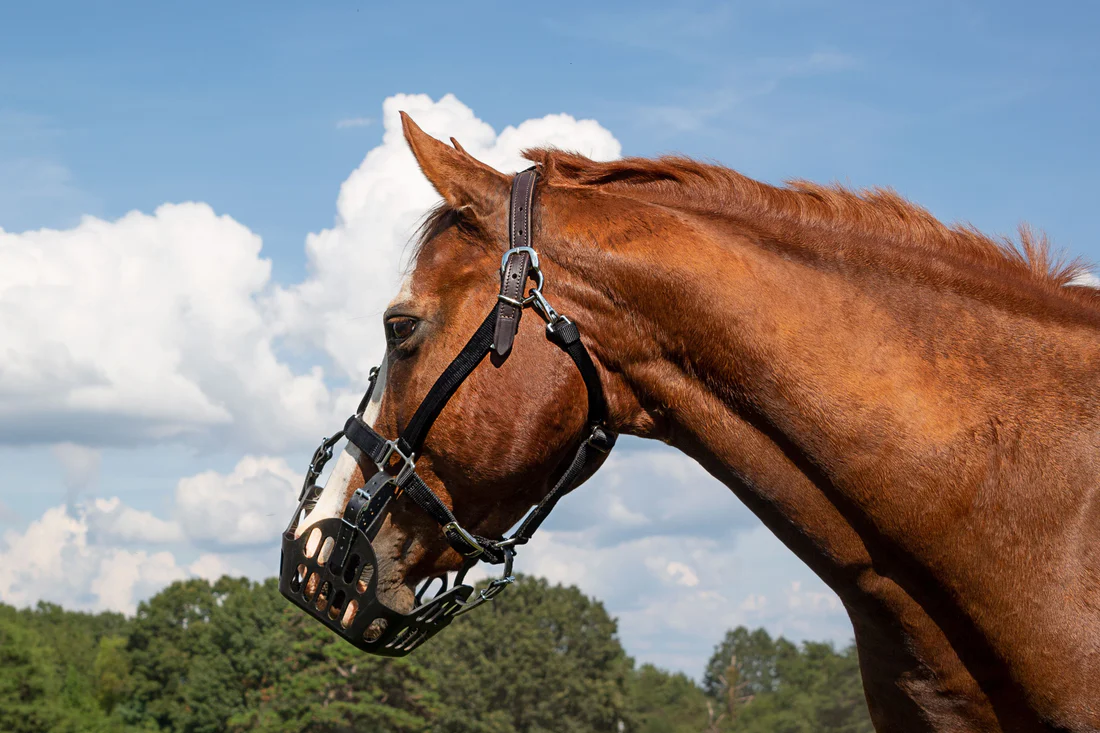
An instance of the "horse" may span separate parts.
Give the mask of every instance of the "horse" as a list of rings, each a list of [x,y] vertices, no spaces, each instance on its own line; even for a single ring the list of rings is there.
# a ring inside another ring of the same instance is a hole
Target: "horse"
[[[950,227],[888,189],[856,191],[797,180],[776,188],[725,168],[678,157],[597,162],[556,148],[525,151],[539,175],[531,191],[531,237],[548,298],[578,326],[605,395],[608,430],[666,442],[693,458],[728,488],[839,596],[852,622],[869,712],[878,731],[1100,730],[1100,291],[1077,285],[1081,264],[1055,259],[1045,238],[1022,227],[1019,243],[993,239],[968,226]],[[588,434],[585,382],[533,317],[517,324],[512,348],[470,372],[438,414],[414,466],[435,503],[477,536],[498,537],[547,496]],[[509,247],[511,177],[471,157],[453,137],[450,146],[428,135],[402,112],[405,139],[424,174],[444,200],[425,219],[407,279],[383,316],[388,354],[363,408],[364,421],[380,435],[398,435],[498,297],[501,256]],[[467,558],[416,503],[401,496],[386,506],[375,538],[377,595],[392,609],[412,610],[418,582],[467,566]],[[375,469],[358,451],[344,451],[313,510],[292,536],[341,511]],[[580,483],[600,466],[598,454],[576,477]]]

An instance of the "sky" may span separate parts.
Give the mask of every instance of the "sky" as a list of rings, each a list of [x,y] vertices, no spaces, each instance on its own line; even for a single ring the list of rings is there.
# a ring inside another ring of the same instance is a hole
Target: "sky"
[[[761,3],[559,3],[539,7],[502,3],[98,3],[6,3],[0,10],[0,538],[0,601],[23,606],[44,599],[77,608],[127,611],[173,579],[229,573],[264,578],[276,572],[279,539],[314,443],[343,424],[383,347],[379,315],[399,284],[406,242],[419,217],[437,200],[401,140],[396,111],[405,109],[434,136],[458,138],[472,153],[504,171],[519,169],[521,147],[547,142],[604,159],[676,152],[720,163],[772,183],[794,178],[892,187],[947,221],[966,221],[994,234],[1011,234],[1023,220],[1043,229],[1069,254],[1100,260],[1093,218],[1100,121],[1100,7],[1084,3],[964,2],[892,3],[785,0]],[[631,656],[698,676],[724,630],[742,623],[800,639],[850,640],[852,630],[838,599],[728,492],[693,462],[665,446],[624,439],[599,475],[563,502],[519,560],[519,569],[578,586],[604,601]]]

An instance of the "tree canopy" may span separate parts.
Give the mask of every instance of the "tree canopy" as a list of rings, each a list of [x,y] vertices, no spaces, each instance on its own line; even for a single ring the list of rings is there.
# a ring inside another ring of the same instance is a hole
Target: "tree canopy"
[[[174,583],[140,605],[135,616],[71,612],[49,603],[19,610],[0,604],[0,730],[14,733],[51,731],[212,733],[216,732],[335,733],[358,731],[406,733],[629,733],[871,731],[853,647],[838,651],[829,643],[806,642],[800,645],[741,627],[729,631],[716,647],[700,684],[685,675],[635,663],[622,649],[615,622],[600,602],[571,587],[554,586],[541,579],[523,577],[495,602],[455,621],[447,630],[408,658],[388,659],[363,654],[281,599],[274,579],[261,583],[224,577],[216,582],[191,580]]]

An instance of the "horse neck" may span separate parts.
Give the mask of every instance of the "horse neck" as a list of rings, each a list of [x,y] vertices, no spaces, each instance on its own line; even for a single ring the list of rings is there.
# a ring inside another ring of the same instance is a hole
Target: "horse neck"
[[[570,267],[579,317],[596,355],[619,389],[612,391],[624,431],[664,439],[692,453],[733,454],[747,430],[763,433],[821,465],[848,452],[849,443],[897,435],[898,428],[941,420],[901,396],[920,384],[920,369],[879,298],[844,277],[761,248],[734,226],[662,216],[647,223],[654,236],[569,255],[570,265],[583,264],[580,276]]]
[[[745,498],[770,502],[786,490],[792,502],[804,502],[808,493],[826,494],[879,524],[923,501],[926,507],[945,506],[955,498],[945,487],[958,444],[970,444],[993,416],[1004,418],[1026,366],[1027,379],[1065,383],[1069,363],[1082,355],[1046,325],[1007,314],[961,296],[855,268],[832,267],[784,254],[794,247],[761,247],[759,230],[724,219],[698,216],[659,207],[625,209],[587,222],[570,221],[571,241],[555,241],[550,255],[568,271],[562,291],[607,375],[613,409],[623,432],[662,439],[686,451]],[[1004,346],[1021,334],[1035,334],[1034,350]]]

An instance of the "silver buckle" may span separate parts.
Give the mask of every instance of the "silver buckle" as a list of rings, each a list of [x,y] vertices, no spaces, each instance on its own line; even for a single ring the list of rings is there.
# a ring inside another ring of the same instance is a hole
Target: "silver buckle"
[[[457,521],[453,521],[443,526],[444,535],[449,531],[452,531],[459,535],[465,542],[477,550],[470,553],[462,553],[464,557],[472,558],[477,557],[484,553],[484,549],[480,543],[466,530],[457,523]]]
[[[415,461],[413,456],[404,454],[397,446],[397,442],[389,439],[386,443],[386,451],[380,461],[376,464],[381,471],[385,471],[389,466],[389,461],[393,454],[397,453],[403,464],[395,478],[395,482],[400,486],[406,478],[415,471]]]
[[[538,254],[532,247],[516,247],[508,250],[502,255],[500,270],[502,276],[506,267],[508,258],[513,254],[523,252],[527,252],[530,256],[531,260],[529,268],[537,272],[540,268]]]

